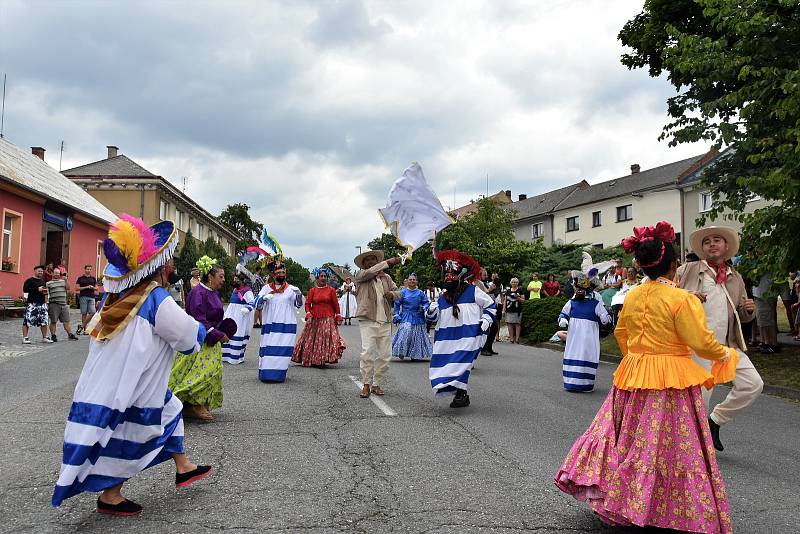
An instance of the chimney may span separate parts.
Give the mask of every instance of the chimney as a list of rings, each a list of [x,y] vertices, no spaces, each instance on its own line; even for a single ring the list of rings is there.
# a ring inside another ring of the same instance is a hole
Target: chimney
[[[118,154],[118,150],[119,150],[117,146],[109,145],[107,146],[108,154],[108,159],[115,158]]]
[[[631,172],[631,174],[635,174],[640,172],[640,165],[638,164],[633,164],[630,166]]]
[[[528,199],[526,194],[519,194],[518,196],[518,200],[521,201]]]
[[[44,161],[45,148],[41,147],[31,147],[31,150],[32,154]]]
[[[505,190],[505,194],[509,200],[512,200],[512,194],[511,190]]]

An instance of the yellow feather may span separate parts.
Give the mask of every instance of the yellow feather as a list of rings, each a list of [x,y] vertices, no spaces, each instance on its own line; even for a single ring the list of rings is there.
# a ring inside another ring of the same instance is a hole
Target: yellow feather
[[[109,236],[127,259],[129,268],[132,270],[138,269],[138,257],[143,247],[143,240],[137,229],[129,222],[122,220],[117,220],[109,231]]]

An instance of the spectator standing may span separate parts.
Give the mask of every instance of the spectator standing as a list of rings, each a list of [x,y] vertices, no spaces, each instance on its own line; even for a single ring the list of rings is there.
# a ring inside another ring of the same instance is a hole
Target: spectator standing
[[[485,269],[481,268],[481,277],[487,293],[497,305],[497,298],[501,291],[499,279],[497,273],[493,273],[493,277],[489,279],[488,273]],[[492,323],[486,336],[486,340],[480,353],[482,355],[494,355],[499,354],[493,350],[493,344],[499,332],[499,317],[495,315],[492,319]]]
[[[519,343],[519,339],[521,330],[521,321],[522,303],[525,299],[525,294],[519,286],[519,279],[515,277],[510,280],[511,287],[504,291],[503,306],[506,324],[508,328],[510,343]]]
[[[183,281],[181,278],[178,282],[168,285],[168,291],[170,295],[181,308],[185,308],[185,294],[183,286]]]
[[[500,342],[500,323],[503,317],[502,303],[503,295],[505,289],[499,276],[498,273],[492,273],[492,284],[494,284],[494,288],[493,295],[497,309],[496,319],[497,325],[497,329],[495,339],[496,342]]]
[[[777,341],[777,297],[772,288],[772,279],[770,275],[765,274],[760,277],[758,285],[753,287],[753,295],[755,303],[756,317],[761,338],[761,343],[760,352],[764,354],[773,354],[781,351]]]
[[[621,259],[616,259],[616,266],[608,271],[603,279],[604,289],[609,289],[614,288],[619,289],[625,277],[625,271],[623,263]]]
[[[795,313],[793,308],[794,304],[798,301],[798,297],[795,291],[795,282],[797,274],[796,272],[791,272],[785,282],[781,286],[781,298],[783,302],[785,311],[787,318],[791,336],[796,336],[798,333],[795,328]]]
[[[573,276],[573,271],[568,271],[566,281],[562,288],[562,292],[563,296],[570,300],[574,295],[574,282],[575,278]]]
[[[53,272],[54,266],[52,262],[48,262],[44,268],[44,273],[43,278],[45,282],[49,282],[53,277]]]
[[[261,290],[265,284],[265,280],[262,276],[262,267],[258,266],[255,270],[253,279],[251,281],[251,289],[254,295],[259,295]],[[262,325],[262,308],[257,307],[254,311],[254,317],[253,328],[261,329]]]
[[[561,288],[560,284],[556,279],[554,274],[551,273],[547,275],[546,281],[543,284],[543,292],[545,297],[556,297],[561,295]]]
[[[195,288],[197,285],[201,283],[200,274],[200,272],[198,268],[192,268],[190,272],[191,276],[190,281],[190,290]]]
[[[30,344],[29,331],[29,326],[40,327],[42,335],[42,341],[46,343],[53,343],[48,334],[49,319],[46,301],[47,301],[47,288],[44,279],[45,266],[39,265],[34,268],[34,276],[25,281],[23,287],[23,292],[26,296],[26,304],[23,319],[23,324],[22,331],[24,344]]]
[[[93,265],[85,265],[83,275],[77,278],[76,283],[79,294],[78,298],[82,324],[77,327],[77,334],[90,334],[86,330],[86,326],[95,312],[96,287],[97,281],[93,274]]]
[[[529,292],[529,299],[533,300],[541,298],[541,291],[543,284],[539,279],[538,273],[533,273],[531,276],[531,282],[528,284],[527,289]]]
[[[52,280],[46,283],[49,302],[48,303],[48,309],[50,321],[50,326],[51,340],[56,343],[57,339],[56,332],[58,322],[61,322],[70,340],[78,340],[72,331],[69,313],[69,308],[67,300],[68,285],[65,279],[61,275],[61,270],[58,268],[53,268]]]

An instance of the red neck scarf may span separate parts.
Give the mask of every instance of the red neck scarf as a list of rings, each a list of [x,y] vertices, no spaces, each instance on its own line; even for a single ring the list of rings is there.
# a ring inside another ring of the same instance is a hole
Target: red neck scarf
[[[728,275],[728,265],[724,262],[716,264],[708,260],[706,262],[712,269],[716,270],[716,275],[715,280],[717,284],[723,284],[727,281]]]
[[[277,288],[274,282],[271,282],[269,285],[272,290],[273,293],[278,293],[278,294],[282,293],[288,288],[289,284],[286,282],[284,282],[282,287],[281,288]]]

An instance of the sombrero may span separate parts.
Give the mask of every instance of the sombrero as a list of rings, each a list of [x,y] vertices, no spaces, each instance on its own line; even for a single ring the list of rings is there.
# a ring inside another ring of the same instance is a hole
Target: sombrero
[[[707,237],[717,235],[725,239],[728,245],[727,254],[723,257],[723,261],[733,258],[738,252],[740,245],[740,239],[737,231],[733,228],[725,226],[711,226],[697,230],[691,234],[689,239],[691,248],[701,259],[705,259],[702,244],[703,240]]]
[[[108,236],[102,243],[107,263],[103,273],[103,286],[106,292],[119,293],[133,287],[160,269],[173,257],[178,244],[178,236],[173,221],[163,221],[149,227],[143,220],[123,213],[118,220],[111,225]]]
[[[359,269],[363,269],[363,262],[367,257],[372,256],[376,256],[378,264],[384,260],[384,251],[380,250],[369,250],[360,254],[354,258],[354,262]]]

